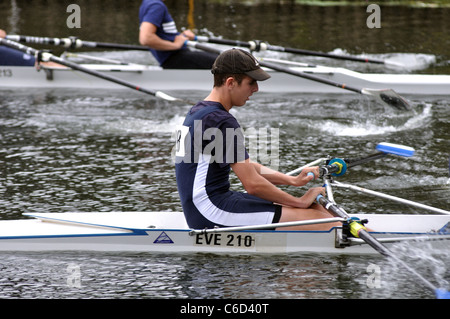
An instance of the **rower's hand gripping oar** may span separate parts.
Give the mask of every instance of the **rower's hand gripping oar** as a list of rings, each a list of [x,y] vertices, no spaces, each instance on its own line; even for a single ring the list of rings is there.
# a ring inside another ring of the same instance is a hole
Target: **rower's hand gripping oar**
[[[38,50],[7,39],[0,38],[0,45],[4,45],[9,47],[26,53],[33,56],[39,56],[39,60],[45,62],[50,61],[66,66],[75,70],[80,71],[105,80],[110,81],[115,83],[144,93],[149,94],[162,99],[169,101],[184,101],[178,98],[173,97],[163,92],[146,89],[118,78],[90,69],[84,67],[75,63],[66,60],[47,52],[42,52]]]
[[[409,110],[410,107],[407,101],[391,89],[380,89],[358,88],[339,83],[323,78],[302,72],[296,70],[288,67],[284,67],[277,64],[263,61],[259,61],[260,65],[277,71],[300,77],[327,85],[329,85],[357,93],[374,97],[380,102],[400,110]],[[221,50],[200,43],[189,41],[187,45],[205,51],[220,54]]]

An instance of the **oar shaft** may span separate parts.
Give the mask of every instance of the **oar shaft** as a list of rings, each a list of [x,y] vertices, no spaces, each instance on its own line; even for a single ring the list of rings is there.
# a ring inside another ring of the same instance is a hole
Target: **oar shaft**
[[[334,218],[325,218],[310,220],[286,222],[267,224],[244,226],[229,227],[217,228],[205,229],[191,230],[190,235],[198,234],[211,233],[231,232],[240,231],[245,231],[260,230],[280,228],[287,227],[299,226],[314,225],[327,223],[338,222],[342,222],[346,220],[336,217]]]
[[[359,192],[371,195],[390,200],[397,202],[414,207],[430,211],[441,214],[450,215],[450,211],[445,210],[430,206],[412,201],[394,196],[382,193],[361,187],[342,183],[335,181],[333,185],[338,187],[350,189]]]
[[[333,81],[323,78],[302,72],[296,70],[288,67],[284,67],[270,62],[260,61],[260,65],[277,71],[282,72],[310,80],[321,83],[339,88],[361,94],[363,94],[362,89]]]
[[[357,57],[348,55],[340,55],[315,51],[300,49],[293,48],[283,47],[268,45],[268,50],[284,52],[296,54],[305,55],[315,56],[328,58],[344,60],[367,63],[384,64],[385,62],[381,60],[366,58]]]
[[[133,50],[148,51],[149,49],[148,47],[136,45],[124,44],[113,43],[101,42],[85,41],[81,41],[82,45],[82,46],[86,47],[97,48],[116,49],[127,50]]]
[[[254,51],[267,50],[279,52],[283,52],[304,55],[316,56],[329,58],[336,59],[353,61],[358,62],[381,64],[385,64],[385,61],[376,59],[358,57],[354,56],[346,55],[341,55],[316,51],[301,49],[280,46],[272,45],[262,41],[250,41],[246,42],[237,40],[231,40],[219,38],[209,37],[197,37],[197,40],[201,42],[206,42],[218,44],[231,45],[249,48]]]
[[[158,91],[149,90],[115,77],[90,69],[84,67],[75,63],[68,61],[53,55],[45,52],[41,54],[43,61],[51,61],[71,68],[91,75],[96,77],[101,78],[120,85],[148,94],[171,101],[180,100],[170,96],[162,92]],[[37,56],[41,52],[35,49],[10,40],[0,38],[0,44],[2,44],[12,48],[26,53],[30,55]]]
[[[385,92],[377,92],[374,90],[350,86],[346,84],[335,82],[322,77],[316,76],[303,72],[287,67],[280,66],[280,65],[263,61],[259,61],[259,65],[281,72],[304,78],[309,80],[336,87],[342,89],[354,92],[360,94],[373,96],[377,98],[380,102],[396,108],[404,110],[410,108],[407,102],[397,94],[391,90],[389,97]],[[220,54],[221,50],[212,47],[207,45],[200,44],[196,42],[189,41],[188,45],[195,48],[209,52]]]
[[[241,41],[237,40],[233,40],[218,38],[212,38],[204,36],[198,36],[197,35],[196,40],[200,42],[205,42],[219,44],[234,46],[238,46],[242,47],[251,48],[251,44],[248,42]]]
[[[126,50],[140,50],[147,51],[150,49],[148,47],[136,45],[124,44],[111,43],[103,42],[85,41],[78,39],[74,37],[66,38],[60,38],[40,37],[20,35],[8,35],[7,39],[18,42],[31,43],[37,44],[52,45],[58,45],[62,46],[66,48],[82,48],[80,47],[97,48],[119,49]]]
[[[438,289],[430,282],[412,268],[407,264],[401,260],[393,253],[368,232],[363,228],[358,228],[357,233],[358,237],[365,241],[369,245],[373,248],[378,252],[384,256],[392,259],[402,266],[412,274],[422,281],[426,286],[436,294]],[[347,213],[341,208],[321,195],[319,195],[316,201],[320,204],[331,213],[339,217],[348,219],[349,217]],[[352,227],[351,223],[349,227]]]
[[[71,38],[61,38],[39,37],[32,36],[18,35],[8,35],[7,34],[6,39],[17,42],[31,43],[34,44],[55,45],[60,45],[66,48],[70,47],[74,44]]]
[[[347,159],[349,158],[344,159],[347,164],[347,167],[351,167],[364,164],[371,161],[383,158],[388,155],[387,153],[379,152],[372,155],[366,156],[368,157],[359,158],[355,158]]]
[[[297,71],[288,67],[283,67],[279,65],[272,63],[261,61],[259,61],[260,65],[277,71],[308,79],[314,81],[344,89],[352,91],[356,93],[362,94],[362,89],[349,86],[342,84],[323,78],[304,73],[304,72]],[[190,41],[188,42],[189,46],[205,51],[213,53],[220,54],[221,50],[214,48],[210,46]]]
[[[430,282],[420,274],[408,265],[408,264],[401,260],[381,243],[368,233],[366,230],[362,229],[359,233],[359,237],[362,239],[373,248],[377,251],[384,256],[392,259],[396,262],[404,267],[409,273],[415,275],[419,279],[432,291],[436,293],[437,288]]]

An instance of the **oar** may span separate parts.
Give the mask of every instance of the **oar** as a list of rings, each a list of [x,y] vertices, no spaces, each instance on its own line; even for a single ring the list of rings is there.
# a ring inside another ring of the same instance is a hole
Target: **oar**
[[[40,37],[20,35],[7,35],[7,39],[18,42],[30,43],[48,45],[60,45],[66,48],[82,48],[80,47],[97,48],[117,49],[126,50],[139,50],[148,51],[150,48],[143,46],[126,44],[110,43],[103,42],[85,41],[79,39],[75,37],[63,38]]]
[[[391,89],[378,89],[362,88],[350,86],[345,84],[336,82],[292,69],[293,68],[285,67],[272,63],[268,62],[260,61],[260,64],[265,67],[281,72],[308,79],[314,81],[333,86],[346,90],[365,95],[371,96],[375,98],[380,102],[400,110],[409,110],[410,107],[407,101],[393,90]]]
[[[249,41],[249,42],[211,37],[201,36],[197,36],[197,41],[204,42],[227,45],[244,47],[256,52],[268,50],[273,51],[290,53],[297,54],[330,58],[335,59],[345,60],[368,63],[381,64],[388,64],[399,67],[405,67],[402,64],[388,61],[370,58],[365,58],[347,55],[340,55],[315,51],[300,49],[278,46],[271,45],[266,42],[260,41]]]
[[[359,158],[343,158],[345,159],[336,158],[329,160],[326,166],[321,167],[320,173],[320,177],[327,174],[331,174],[334,176],[341,176],[345,174],[348,168],[366,163],[375,160],[380,159],[388,155],[395,155],[405,157],[410,157],[414,155],[415,151],[414,149],[408,146],[397,144],[382,142],[376,146],[377,153],[366,156]]]
[[[224,227],[220,227],[208,229],[195,229],[189,232],[189,235],[192,236],[198,234],[216,233],[225,232],[229,232],[244,231],[272,229],[279,228],[297,226],[315,225],[319,224],[335,222],[344,222],[347,220],[342,218],[335,217],[333,218],[324,218],[309,220],[276,223],[255,225],[246,226]]]
[[[300,173],[304,168],[314,166],[327,161],[327,165],[320,167],[320,177],[322,177],[326,174],[331,174],[334,176],[341,176],[345,174],[348,168],[366,163],[375,160],[380,159],[388,155],[395,155],[405,157],[410,157],[414,155],[415,150],[411,147],[393,143],[381,142],[375,148],[378,152],[373,154],[357,158],[346,158],[342,159],[336,158],[331,159],[327,158],[321,158],[289,172],[285,174],[291,176]],[[310,172],[309,174],[314,174]]]
[[[173,97],[163,92],[146,89],[136,85],[112,76],[93,70],[84,67],[75,63],[65,60],[50,53],[46,52],[42,52],[35,49],[10,40],[0,38],[0,44],[26,53],[30,55],[39,57],[40,60],[45,62],[50,61],[69,67],[72,69],[83,72],[102,79],[145,93],[169,101],[184,101],[178,98]]]
[[[351,234],[356,237],[360,238],[385,257],[391,258],[421,280],[429,289],[433,291],[437,298],[442,299],[450,299],[450,293],[442,289],[436,287],[412,268],[400,259],[386,247],[370,234],[362,224],[350,218],[346,211],[330,200],[321,195],[315,200],[334,216],[346,219]],[[409,157],[414,154],[414,149],[401,145],[389,143],[379,143],[376,148],[381,153],[354,160],[345,160],[335,161],[331,160],[326,166],[320,168],[321,175],[324,179],[326,185],[328,185],[331,179],[330,174],[342,175],[345,171],[347,165],[352,166],[363,164],[370,160],[374,160],[390,154]]]
[[[387,143],[379,143],[376,148],[380,152],[361,158],[345,159],[331,159],[328,164],[320,168],[320,178],[327,174],[330,174],[334,176],[341,176],[345,174],[348,168],[366,163],[378,159],[382,158],[390,154],[406,157],[413,156],[415,150],[410,147],[397,144]],[[369,189],[333,181],[332,185],[342,188],[344,188],[390,200],[414,207],[427,210],[441,214],[450,215],[450,211],[445,210],[416,202],[398,197],[374,191]]]
[[[333,215],[337,217],[348,219],[351,233],[355,235],[363,240],[378,252],[384,256],[393,259],[397,263],[407,269],[411,275],[412,274],[423,282],[427,288],[429,288],[435,295],[439,299],[450,299],[450,292],[443,289],[438,288],[403,261],[397,257],[397,256],[381,243],[366,230],[365,227],[356,221],[352,220],[345,211],[334,203],[325,198],[322,194],[317,197],[317,202]]]
[[[407,101],[391,89],[374,89],[353,87],[309,74],[292,69],[288,67],[284,67],[276,64],[263,61],[259,61],[260,65],[277,71],[308,79],[314,81],[351,91],[357,93],[374,97],[380,102],[400,110],[409,110],[410,107]],[[195,48],[206,51],[220,54],[221,50],[200,43],[189,41],[188,45]]]
[[[416,202],[402,198],[378,192],[365,188],[357,186],[347,184],[335,181],[333,181],[333,185],[342,188],[344,188],[363,193],[375,196],[393,201],[410,206],[434,212],[440,214],[450,215],[450,211],[445,210]]]

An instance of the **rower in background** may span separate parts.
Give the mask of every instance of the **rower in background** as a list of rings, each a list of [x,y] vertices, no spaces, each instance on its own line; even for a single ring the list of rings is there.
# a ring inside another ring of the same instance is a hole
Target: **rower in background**
[[[169,12],[167,7],[162,0],[143,0],[140,7],[139,14],[140,27],[139,40],[140,44],[144,46],[148,46],[151,52],[161,66],[166,69],[211,69],[217,55],[211,53],[200,51],[191,51],[186,45],[186,40],[195,40],[195,34],[190,30],[186,30],[181,33],[178,32],[175,22]]]
[[[34,66],[36,61],[34,57],[20,51],[7,47],[3,45],[0,45],[0,65],[5,66]],[[0,38],[6,38],[6,32],[0,28]]]

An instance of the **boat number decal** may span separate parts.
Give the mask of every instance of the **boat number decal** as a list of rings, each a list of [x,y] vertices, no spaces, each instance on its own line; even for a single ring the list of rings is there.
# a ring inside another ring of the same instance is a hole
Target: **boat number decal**
[[[13,73],[11,69],[0,69],[0,77],[12,77],[13,75]]]
[[[172,244],[174,243],[170,237],[163,231],[156,239],[153,243],[156,244]]]
[[[236,234],[214,233],[208,233],[204,234],[197,234],[195,240],[195,245],[217,246],[224,247],[250,248],[255,246],[255,240],[254,235]]]

